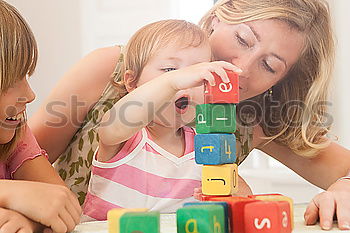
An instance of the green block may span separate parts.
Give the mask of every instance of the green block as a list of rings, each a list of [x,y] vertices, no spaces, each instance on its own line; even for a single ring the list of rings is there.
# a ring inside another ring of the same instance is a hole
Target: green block
[[[183,208],[177,209],[177,233],[226,233],[225,224],[224,218],[225,218],[224,210],[223,206],[217,205],[195,205],[191,206],[187,206]]]
[[[154,212],[129,212],[122,215],[120,219],[120,233],[160,233],[160,213],[156,211],[152,211]]]
[[[203,104],[196,106],[196,131],[198,134],[219,133],[234,133],[236,130],[236,104]]]

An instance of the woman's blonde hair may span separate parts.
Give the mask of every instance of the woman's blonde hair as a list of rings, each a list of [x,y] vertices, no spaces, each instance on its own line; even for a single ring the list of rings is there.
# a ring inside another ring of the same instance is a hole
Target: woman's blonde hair
[[[293,29],[303,33],[305,37],[305,44],[304,49],[298,61],[281,81],[273,87],[273,100],[279,102],[283,109],[272,108],[262,94],[239,104],[239,109],[243,110],[252,100],[259,103],[260,107],[255,109],[256,116],[259,123],[268,139],[289,147],[297,154],[305,156],[312,156],[328,145],[329,141],[324,138],[330,126],[326,111],[326,104],[333,66],[334,58],[334,42],[328,4],[323,0],[221,0],[202,18],[200,25],[209,37],[212,30],[212,21],[215,16],[221,21],[230,24],[237,24],[257,20],[276,19],[286,23]]]
[[[18,81],[33,73],[35,69],[37,60],[37,45],[33,34],[30,28],[24,19],[14,7],[2,0],[0,0],[0,47],[1,51],[0,58],[0,95],[4,93]],[[6,161],[8,157],[14,148],[24,129],[23,122],[16,130],[15,135],[11,141],[5,144],[0,145],[0,161]]]
[[[126,46],[124,54],[120,58],[123,63],[123,65],[120,71],[113,73],[112,78],[118,94],[120,98],[128,93],[124,85],[123,77],[126,70],[133,70],[135,79],[133,82],[137,82],[144,67],[152,56],[153,56],[160,50],[170,44],[175,43],[181,47],[179,48],[193,47],[197,47],[208,41],[207,37],[200,27],[184,20],[162,20],[147,25],[138,30],[131,38]]]

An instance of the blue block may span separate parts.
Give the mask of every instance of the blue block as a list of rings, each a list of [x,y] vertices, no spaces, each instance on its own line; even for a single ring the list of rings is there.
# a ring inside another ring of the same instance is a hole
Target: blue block
[[[234,134],[197,134],[194,141],[195,147],[195,160],[197,164],[212,165],[231,164],[236,162],[236,138]]]
[[[229,220],[231,219],[230,212],[230,208],[227,202],[223,202],[209,201],[204,201],[202,202],[192,202],[184,203],[183,207],[187,206],[198,205],[219,205],[223,207],[224,208],[225,228],[225,233],[229,233]]]

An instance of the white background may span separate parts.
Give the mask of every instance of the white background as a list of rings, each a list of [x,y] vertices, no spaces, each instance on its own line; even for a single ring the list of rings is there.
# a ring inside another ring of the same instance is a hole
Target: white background
[[[29,116],[35,111],[49,93],[51,89],[63,74],[77,61],[89,52],[96,48],[118,44],[125,44],[128,39],[138,28],[152,21],[169,18],[181,18],[197,23],[202,15],[210,8],[213,0],[134,0],[130,1],[114,0],[22,0],[8,0],[8,2],[16,6],[29,23],[37,39],[40,53],[37,69],[31,80],[32,86],[37,95],[36,101],[29,106]],[[331,100],[333,104],[330,110],[335,122],[332,133],[340,138],[338,142],[350,149],[350,103],[350,79],[349,75],[350,59],[350,32],[349,28],[350,18],[350,0],[330,0],[337,39],[337,60],[335,78],[332,87]],[[252,187],[255,192],[280,192],[293,197],[296,202],[307,202],[319,190],[285,168],[277,162],[267,158],[262,153],[254,152],[240,168],[240,172]]]

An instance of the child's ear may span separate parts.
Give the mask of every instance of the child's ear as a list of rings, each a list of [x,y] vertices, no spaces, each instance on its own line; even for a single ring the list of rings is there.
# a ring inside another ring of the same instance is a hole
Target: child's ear
[[[220,19],[216,16],[213,16],[213,18],[211,24],[211,32],[215,30],[217,25],[220,23]]]
[[[127,91],[130,92],[136,88],[137,81],[136,78],[135,73],[131,70],[126,70],[124,74],[124,83]]]

